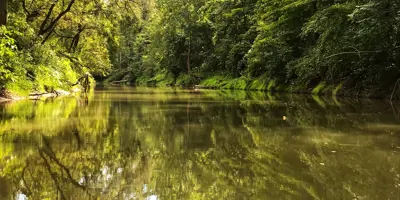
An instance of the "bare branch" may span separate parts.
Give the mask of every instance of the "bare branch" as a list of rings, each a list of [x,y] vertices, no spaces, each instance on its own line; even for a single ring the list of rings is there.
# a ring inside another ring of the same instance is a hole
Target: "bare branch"
[[[361,51],[356,48],[352,46],[350,48],[354,49],[356,51],[350,52],[343,52],[337,53],[323,58],[326,59],[337,56],[341,55],[352,54],[358,54],[360,58],[361,56],[361,54],[375,53],[379,53],[385,51],[385,50],[389,50],[391,48],[381,50],[371,51]],[[400,48],[400,46],[397,46],[393,47],[393,49],[395,49]]]
[[[361,57],[360,55],[363,53],[378,53],[383,51],[379,50],[380,51],[363,51],[347,52],[342,52],[328,56],[323,59],[327,59],[329,58],[341,55],[352,54],[357,54]]]

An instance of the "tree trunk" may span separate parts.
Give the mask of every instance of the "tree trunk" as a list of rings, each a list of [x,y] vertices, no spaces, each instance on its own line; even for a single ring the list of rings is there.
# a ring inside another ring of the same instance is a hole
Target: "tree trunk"
[[[70,53],[74,53],[75,52],[78,45],[80,39],[80,35],[85,29],[85,27],[80,24],[78,26],[78,31],[73,38],[70,45],[69,50]]]
[[[6,25],[7,23],[7,0],[0,0],[0,26],[2,25]]]
[[[190,58],[191,50],[191,36],[189,36],[188,52],[187,57],[187,70],[190,75],[191,73]]]
[[[190,57],[191,55],[191,41],[192,37],[191,30],[191,18],[190,11],[188,11],[187,21],[188,23],[188,27],[187,27],[189,31],[188,45],[187,60],[187,70],[189,75],[191,75]]]

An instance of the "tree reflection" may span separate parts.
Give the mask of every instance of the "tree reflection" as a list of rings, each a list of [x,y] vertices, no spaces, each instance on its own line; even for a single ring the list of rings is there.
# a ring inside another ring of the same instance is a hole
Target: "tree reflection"
[[[0,199],[23,194],[30,199],[144,199],[148,197],[163,199],[392,199],[398,198],[400,183],[399,167],[400,158],[397,152],[400,142],[396,134],[399,127],[393,115],[391,105],[374,102],[352,102],[324,99],[300,98],[296,96],[271,96],[271,94],[224,91],[218,91],[193,94],[185,90],[112,88],[92,94],[88,103],[83,105],[75,97],[37,103],[23,102],[3,106],[1,121],[2,144],[0,151]],[[286,121],[281,116],[288,116]]]

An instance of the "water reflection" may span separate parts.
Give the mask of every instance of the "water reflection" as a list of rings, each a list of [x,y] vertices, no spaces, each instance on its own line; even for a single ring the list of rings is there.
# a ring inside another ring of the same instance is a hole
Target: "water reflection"
[[[274,95],[266,93],[238,91],[195,91],[191,90],[112,87],[100,88],[86,99],[73,97],[42,101],[25,101],[0,105],[0,199],[216,199],[400,199],[400,137],[399,107],[384,101],[353,101],[345,99],[322,98],[291,95]]]

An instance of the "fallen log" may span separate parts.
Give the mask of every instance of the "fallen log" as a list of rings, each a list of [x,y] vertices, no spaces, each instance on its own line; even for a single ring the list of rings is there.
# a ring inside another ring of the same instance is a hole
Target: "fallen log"
[[[110,82],[114,85],[118,85],[123,84],[129,81],[127,80],[119,80],[121,81],[116,81]]]
[[[29,99],[33,100],[37,100],[43,98],[52,98],[60,96],[67,96],[71,94],[72,93],[62,90],[55,90],[52,92],[36,93],[30,93],[29,95]]]

